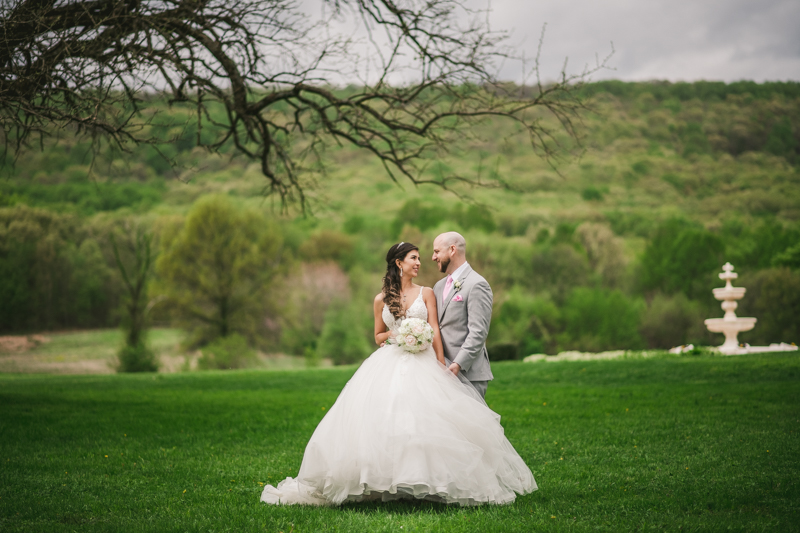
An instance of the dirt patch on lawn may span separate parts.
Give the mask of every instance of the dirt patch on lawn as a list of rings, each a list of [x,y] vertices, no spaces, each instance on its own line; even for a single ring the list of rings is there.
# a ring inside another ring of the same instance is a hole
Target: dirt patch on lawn
[[[50,341],[45,335],[38,335],[22,336],[0,336],[0,353],[22,353]]]
[[[107,374],[116,372],[112,362],[107,359],[92,359],[73,361],[43,361],[28,355],[7,355],[0,358],[0,372],[17,373],[41,373],[64,374]]]
[[[0,373],[98,374],[108,374],[116,372],[118,361],[116,354],[121,340],[120,334],[108,335],[109,330],[88,330],[73,332],[50,332],[31,335],[0,336]],[[159,340],[154,341],[153,349],[158,359],[160,372],[169,373],[199,370],[200,351],[184,351],[180,348],[179,336],[166,337],[162,334]],[[306,368],[305,358],[278,353],[259,353],[249,368],[292,370]],[[331,360],[318,361],[319,366],[332,366]]]

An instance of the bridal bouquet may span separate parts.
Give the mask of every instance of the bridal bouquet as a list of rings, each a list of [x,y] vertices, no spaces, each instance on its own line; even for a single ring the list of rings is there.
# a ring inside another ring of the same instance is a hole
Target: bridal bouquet
[[[427,321],[419,318],[407,318],[402,321],[393,342],[405,350],[412,353],[417,353],[425,350],[431,345],[433,338],[433,329]]]

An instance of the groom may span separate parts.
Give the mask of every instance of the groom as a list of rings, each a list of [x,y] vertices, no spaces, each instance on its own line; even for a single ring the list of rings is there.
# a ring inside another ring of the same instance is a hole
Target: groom
[[[448,275],[434,285],[434,293],[437,300],[440,330],[446,359],[450,363],[449,370],[458,375],[460,371],[484,398],[489,380],[493,380],[485,342],[489,332],[493,297],[491,289],[487,281],[470,267],[466,260],[466,243],[464,237],[454,231],[439,235],[434,241],[433,259],[438,265],[439,271]]]

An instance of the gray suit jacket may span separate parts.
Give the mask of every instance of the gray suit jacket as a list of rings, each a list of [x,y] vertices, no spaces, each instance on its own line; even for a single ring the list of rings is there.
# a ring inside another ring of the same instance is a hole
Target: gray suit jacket
[[[452,287],[445,303],[442,298],[446,277],[435,284],[434,291],[437,301],[439,321],[445,356],[448,360],[459,364],[464,375],[469,381],[487,381],[493,379],[485,343],[489,332],[492,310],[493,294],[487,281],[468,266],[458,281],[462,283],[460,291]]]

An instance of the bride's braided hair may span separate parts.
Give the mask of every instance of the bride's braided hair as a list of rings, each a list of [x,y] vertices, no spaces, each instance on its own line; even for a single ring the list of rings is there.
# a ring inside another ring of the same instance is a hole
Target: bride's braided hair
[[[394,317],[400,319],[403,314],[403,309],[401,293],[401,278],[399,269],[396,263],[397,260],[403,261],[410,251],[419,251],[418,247],[410,243],[402,242],[391,247],[388,252],[386,257],[387,267],[386,273],[383,279],[383,288],[384,302]]]

